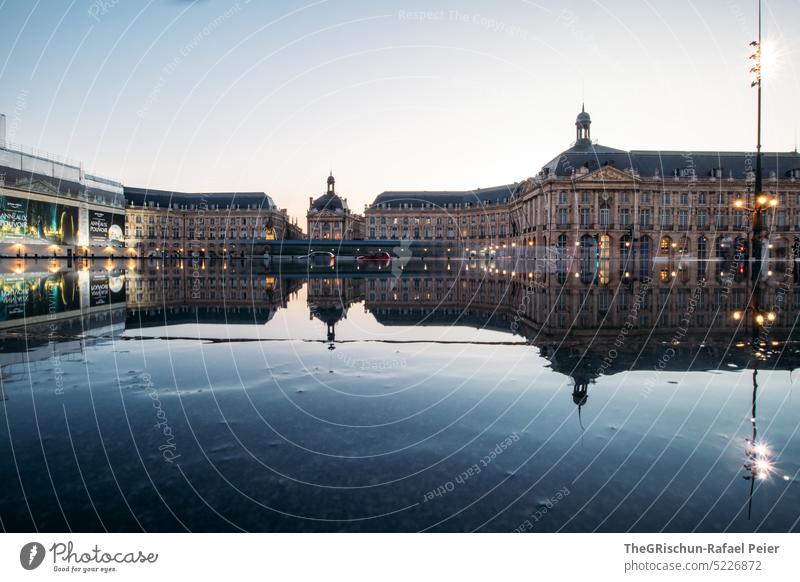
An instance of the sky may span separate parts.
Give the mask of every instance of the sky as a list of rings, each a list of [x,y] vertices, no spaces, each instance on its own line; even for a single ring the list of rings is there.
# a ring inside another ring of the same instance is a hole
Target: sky
[[[757,37],[757,2],[753,0],[578,0],[568,1],[312,0],[142,0],[0,0],[0,112],[7,115],[7,141],[82,161],[86,170],[133,186],[184,191],[264,191],[303,223],[309,197],[322,194],[329,171],[333,170],[338,191],[357,212],[384,190],[456,190],[507,184],[530,177],[575,140],[574,121],[583,101],[592,118],[592,138],[617,149],[698,150],[754,150],[756,90],[750,88],[749,42]],[[770,0],[764,6],[765,65],[763,146],[767,151],[793,151],[800,122],[799,29],[800,0]]]

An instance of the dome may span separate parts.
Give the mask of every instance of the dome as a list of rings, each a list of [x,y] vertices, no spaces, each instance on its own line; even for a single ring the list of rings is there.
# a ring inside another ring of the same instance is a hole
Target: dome
[[[326,193],[310,202],[309,211],[314,211],[318,212],[323,211],[347,211],[348,207],[344,200],[335,193],[335,180],[331,172],[327,180],[327,189]]]
[[[321,211],[325,210],[332,211],[343,211],[346,207],[342,199],[334,193],[330,192],[324,194],[313,201],[310,206],[310,210],[317,211]]]
[[[591,118],[589,114],[582,109],[582,111],[578,115],[576,119],[576,125],[581,127],[586,128],[591,124]]]

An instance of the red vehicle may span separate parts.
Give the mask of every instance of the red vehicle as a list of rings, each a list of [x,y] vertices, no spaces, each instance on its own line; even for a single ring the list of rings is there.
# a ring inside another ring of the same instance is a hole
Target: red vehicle
[[[382,251],[384,252],[380,252],[364,255],[360,255],[356,257],[356,261],[363,263],[371,262],[378,263],[385,266],[391,262],[391,256],[388,252]]]

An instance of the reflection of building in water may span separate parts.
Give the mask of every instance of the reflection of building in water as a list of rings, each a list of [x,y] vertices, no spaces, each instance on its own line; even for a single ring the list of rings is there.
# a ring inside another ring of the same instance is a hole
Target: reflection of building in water
[[[180,319],[182,315],[196,321],[195,315],[202,312],[204,317],[210,320],[241,320],[254,319],[260,322],[268,321],[279,308],[285,307],[290,296],[300,288],[302,281],[279,278],[268,272],[263,264],[249,261],[207,260],[199,259],[153,260],[128,263],[128,307],[131,312],[131,321],[152,316],[164,323],[164,313],[171,314],[170,319]]]
[[[26,375],[43,361],[48,360],[56,371],[61,362],[82,357],[87,338],[115,336],[123,333],[125,321],[125,300],[124,273],[114,270],[91,270],[87,264],[77,271],[67,269],[64,262],[45,261],[42,269],[32,268],[30,262],[13,263],[16,270],[0,273],[0,371],[5,382],[16,374]],[[63,389],[61,376],[56,374],[53,390]]]
[[[349,307],[354,303],[363,300],[364,294],[363,290],[364,280],[352,278],[345,279],[337,278],[316,278],[308,280],[308,292],[307,297],[310,319],[318,319],[326,325],[327,340],[330,344],[332,350],[335,341],[335,325],[346,317]]]
[[[486,267],[461,271],[457,276],[445,271],[366,280],[365,306],[381,323],[399,325],[466,325],[521,334],[548,359],[553,369],[571,378],[574,403],[579,406],[586,404],[591,383],[599,377],[628,370],[655,370],[717,369],[731,363],[739,367],[747,366],[751,356],[748,345],[752,337],[750,327],[733,317],[734,312],[747,304],[750,283],[732,278],[721,281],[711,277],[707,281],[655,280],[600,286],[593,277],[589,284],[574,276],[563,281],[549,273],[519,272],[507,273]],[[786,286],[772,284],[764,293],[763,305],[775,310],[777,317],[765,338],[769,343],[795,339],[793,323],[800,306],[800,286],[789,280]],[[776,363],[779,368],[792,368],[799,363],[794,348],[787,346]],[[612,261],[611,268],[620,268]]]

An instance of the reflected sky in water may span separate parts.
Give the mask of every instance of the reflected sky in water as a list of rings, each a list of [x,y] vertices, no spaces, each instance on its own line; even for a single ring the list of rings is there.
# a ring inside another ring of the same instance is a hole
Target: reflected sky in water
[[[677,284],[639,281],[608,288],[543,274],[528,278],[526,265],[450,262],[409,263],[403,271],[372,265],[342,265],[330,271],[258,263],[187,262],[94,265],[4,264],[0,275],[2,395],[0,422],[0,525],[7,531],[686,531],[797,531],[800,512],[798,400],[793,391],[799,354],[793,337],[797,294],[792,283],[775,326],[755,341],[764,349],[756,359],[750,327],[730,317],[747,283],[734,283],[722,299],[716,290],[726,286],[712,277],[699,295],[681,299]]]

